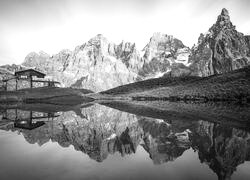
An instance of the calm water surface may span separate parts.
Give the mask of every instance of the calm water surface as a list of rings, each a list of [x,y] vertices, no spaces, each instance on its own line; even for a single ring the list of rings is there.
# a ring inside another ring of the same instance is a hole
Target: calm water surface
[[[65,107],[61,111],[57,106],[51,113],[43,108],[34,108],[34,106],[9,108],[1,108],[0,115],[0,158],[1,162],[0,173],[0,179],[6,180],[15,179],[66,179],[79,179],[98,180],[127,179],[131,180],[146,179],[174,179],[178,180],[187,179],[230,179],[248,180],[250,176],[250,133],[245,120],[249,118],[244,112],[237,110],[241,119],[239,123],[223,115],[224,110],[219,114],[221,122],[215,118],[208,120],[201,119],[202,113],[196,111],[192,105],[190,110],[187,106],[177,106],[184,112],[171,118],[165,112],[153,110],[136,108],[139,113],[131,113],[135,107],[131,107],[112,104],[108,106],[95,104],[84,106],[78,106],[69,108]],[[225,125],[225,120],[222,116],[228,118],[229,125]],[[192,117],[188,114],[196,112]],[[213,117],[210,113],[206,117]],[[148,111],[152,116],[148,116]],[[119,107],[116,109],[111,107]]]

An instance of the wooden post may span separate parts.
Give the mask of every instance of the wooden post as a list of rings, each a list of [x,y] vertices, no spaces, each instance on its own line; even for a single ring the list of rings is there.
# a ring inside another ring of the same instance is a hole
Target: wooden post
[[[31,75],[30,78],[30,88],[33,88],[32,77]]]
[[[7,84],[6,82],[3,82],[3,85],[4,91],[7,91],[7,86],[6,88]]]
[[[18,87],[18,82],[16,77],[16,91]]]
[[[15,120],[19,119],[18,118],[17,108],[16,110],[15,108]]]
[[[8,81],[6,81],[5,88],[6,92],[8,90],[7,85],[8,87]]]
[[[34,112],[30,111],[30,117],[28,121],[29,126],[31,126],[32,125],[33,113]]]
[[[3,120],[5,118],[6,120],[8,116],[7,112],[7,109],[6,108],[3,112]]]

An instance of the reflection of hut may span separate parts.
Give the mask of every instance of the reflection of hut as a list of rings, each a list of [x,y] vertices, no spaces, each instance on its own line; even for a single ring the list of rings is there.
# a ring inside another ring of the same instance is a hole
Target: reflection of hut
[[[24,111],[16,109],[7,109],[4,114],[3,112],[3,117],[4,123],[14,122],[14,128],[26,129],[31,130],[39,127],[44,125],[45,124],[44,119],[50,120],[51,117],[52,121],[54,117],[58,117],[60,115],[56,115],[58,114],[47,112],[49,113],[45,113],[30,111]]]
[[[14,122],[14,126],[15,128],[26,129],[31,130],[39,127],[44,125],[46,123],[43,121],[32,122],[32,120],[30,119],[27,120],[18,120]]]
[[[44,80],[46,74],[43,73],[33,69],[28,69],[26,70],[16,71],[13,77],[8,79],[3,79],[5,91],[6,90],[16,90],[24,88],[42,87],[44,86],[55,87],[56,84],[60,84],[59,82],[48,80]],[[14,84],[14,87],[10,87],[13,86]]]

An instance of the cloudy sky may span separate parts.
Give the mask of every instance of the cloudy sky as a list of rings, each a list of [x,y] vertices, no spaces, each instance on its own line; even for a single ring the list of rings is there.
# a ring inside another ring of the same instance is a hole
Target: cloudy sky
[[[223,7],[228,8],[231,19],[237,30],[246,34],[250,34],[250,0],[158,0],[75,0],[0,0],[0,65],[13,63],[20,64],[28,53],[33,51],[38,52],[42,50],[52,55],[57,53],[62,49],[69,49],[73,50],[76,46],[82,44],[98,34],[102,34],[111,41],[118,43],[123,40],[133,42],[135,42],[140,50],[145,46],[154,32],[160,32],[171,35],[183,41],[187,46],[191,46],[196,43],[198,37],[201,32],[206,32],[208,29],[216,20]]]

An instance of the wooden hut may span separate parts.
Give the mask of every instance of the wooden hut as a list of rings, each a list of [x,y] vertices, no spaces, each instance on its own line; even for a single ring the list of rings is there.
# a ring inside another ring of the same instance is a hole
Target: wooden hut
[[[46,75],[45,74],[40,72],[33,69],[28,69],[26,70],[16,71],[14,75],[15,75],[16,79],[27,79],[30,83],[30,88],[33,88],[33,77],[40,78],[44,78]]]
[[[8,85],[8,81],[15,79],[15,83],[16,85],[15,90],[19,89],[18,88],[18,81],[20,80],[24,80],[29,82],[30,86],[30,88],[34,88],[33,83],[43,83],[44,86],[46,86],[45,84],[47,83],[47,86],[51,87],[54,87],[56,83],[57,84],[61,84],[60,83],[56,81],[46,80],[40,80],[42,79],[47,75],[43,73],[33,69],[28,69],[24,70],[17,71],[14,73],[14,77],[7,79],[1,80],[3,81],[5,90],[7,90]]]

